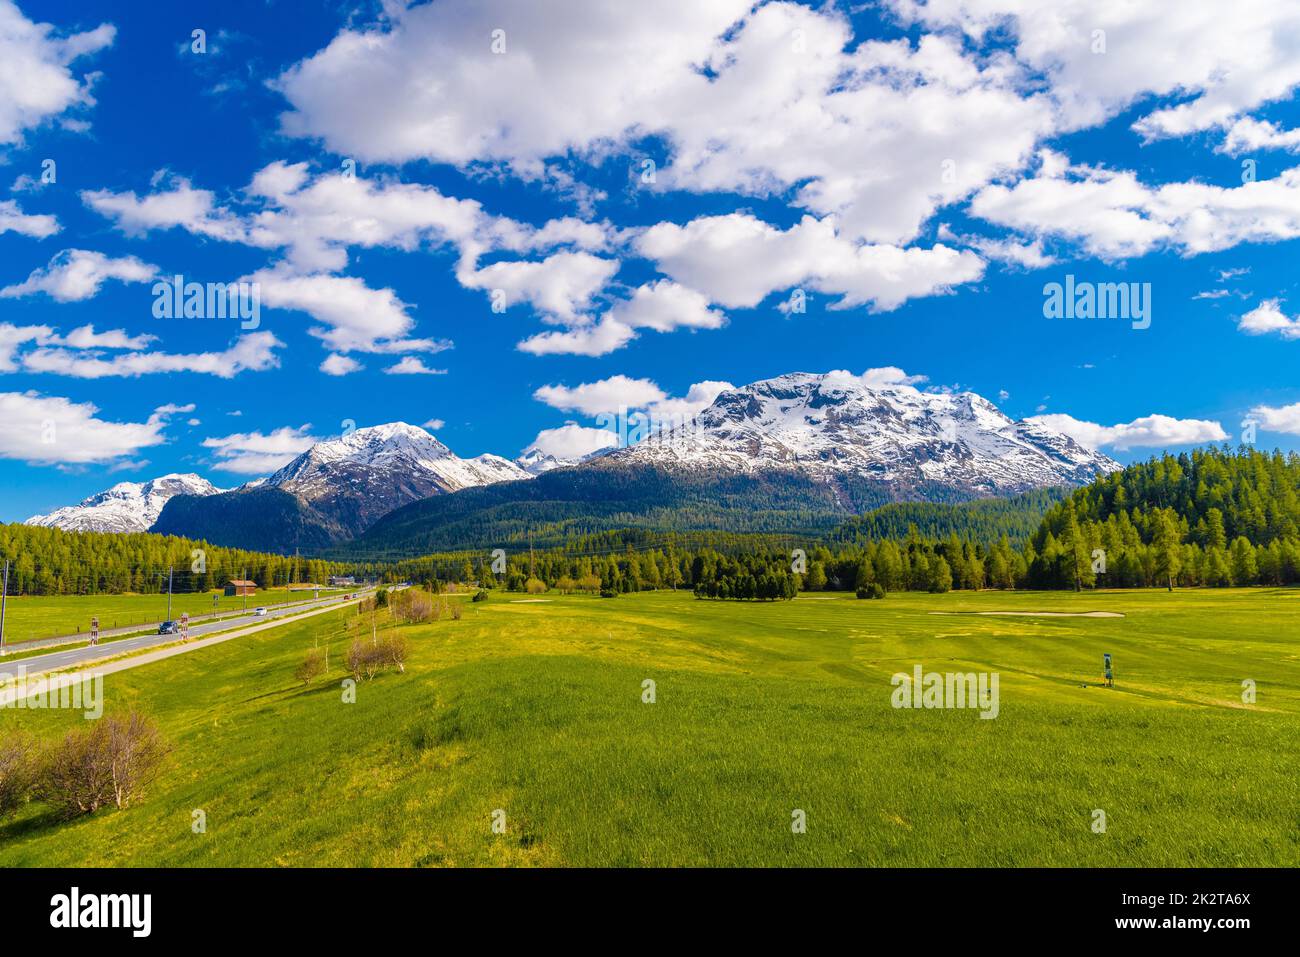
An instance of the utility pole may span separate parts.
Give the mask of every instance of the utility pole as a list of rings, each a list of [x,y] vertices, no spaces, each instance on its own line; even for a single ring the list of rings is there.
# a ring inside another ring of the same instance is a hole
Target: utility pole
[[[9,560],[6,559],[4,564],[3,581],[3,585],[0,589],[0,655],[4,654],[4,626],[7,597],[7,586],[9,574]]]
[[[238,590],[243,592],[243,609],[246,613],[247,607],[247,585],[242,585],[238,586]],[[245,567],[242,574],[241,581],[246,582],[247,580],[247,570],[245,565]]]
[[[168,601],[167,620],[171,620],[172,610],[172,594],[173,572],[173,568],[169,565],[168,578]]]

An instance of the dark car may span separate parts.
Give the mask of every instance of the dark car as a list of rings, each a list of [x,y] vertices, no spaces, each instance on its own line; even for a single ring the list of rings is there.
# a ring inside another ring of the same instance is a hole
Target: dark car
[[[181,630],[178,622],[169,620],[161,623],[158,630],[158,635],[178,634]]]

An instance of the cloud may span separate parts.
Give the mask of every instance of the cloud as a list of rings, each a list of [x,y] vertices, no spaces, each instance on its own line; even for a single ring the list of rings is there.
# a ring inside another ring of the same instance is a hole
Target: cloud
[[[504,289],[509,303],[523,302],[572,322],[618,267],[618,262],[591,255],[590,250],[606,248],[610,240],[608,226],[566,218],[550,220],[539,227],[486,213],[477,201],[451,198],[432,187],[332,173],[313,176],[306,165],[275,162],[259,170],[245,191],[228,206],[218,206],[215,195],[165,173],[153,193],[86,191],[82,200],[130,234],[179,227],[196,235],[284,253],[286,258],[245,278],[261,284],[264,303],[270,307],[303,310],[322,323],[312,331],[332,350],[375,352],[438,351],[451,345],[444,340],[410,337],[415,325],[408,308],[393,289],[372,289],[359,278],[334,275],[348,265],[350,248],[383,248],[407,251],[451,245],[459,254],[456,274],[469,289]],[[560,248],[573,248],[543,259],[505,261],[478,268],[480,257],[496,253],[527,254]]]
[[[41,395],[35,391],[0,393],[0,457],[25,461],[31,464],[103,464],[135,454],[141,449],[166,443],[163,432],[169,412],[159,409],[144,423],[114,422],[97,418],[98,409],[93,403],[79,403],[67,398]]]
[[[484,252],[501,251],[522,254],[563,246],[595,251],[609,245],[609,227],[568,217],[548,221],[540,227],[487,213],[478,201],[449,197],[433,186],[331,172],[313,176],[306,163],[288,164],[278,161],[259,170],[241,196],[235,195],[228,206],[218,206],[215,195],[165,171],[155,178],[155,191],[142,197],[133,192],[84,191],[82,201],[130,234],[179,227],[196,235],[286,253],[282,271],[297,274],[338,272],[347,266],[349,248],[385,248],[412,252],[421,248],[450,245],[461,253],[469,270]]]
[[[19,356],[20,348],[32,342],[40,346],[56,346],[82,350],[105,349],[146,349],[156,337],[146,334],[133,336],[120,329],[97,333],[92,325],[81,326],[62,337],[50,326],[15,326],[9,323],[0,323],[0,373],[17,371],[20,362],[25,356]]]
[[[216,458],[214,469],[246,475],[268,474],[284,466],[319,440],[309,434],[310,424],[297,427],[282,427],[267,434],[259,432],[240,433],[205,439],[201,445],[212,450]]]
[[[233,214],[217,207],[215,196],[211,191],[193,188],[188,180],[163,174],[164,188],[142,197],[133,192],[114,193],[108,190],[83,191],[79,194],[83,202],[97,213],[114,221],[126,235],[142,235],[150,231],[180,228],[197,235],[224,241],[239,242],[248,240],[247,229]]]
[[[360,362],[348,356],[332,353],[320,365],[320,371],[332,376],[343,376],[361,370],[363,367]]]
[[[617,413],[621,407],[642,408],[664,401],[668,396],[650,379],[634,379],[620,374],[600,381],[569,387],[558,385],[549,385],[538,388],[533,395],[535,399],[561,411],[579,412],[592,417],[605,413]]]
[[[15,372],[18,367],[15,361],[15,355],[20,346],[33,342],[48,342],[55,334],[53,328],[46,326],[18,326],[8,323],[0,323],[0,373]]]
[[[697,64],[707,61],[717,36],[743,15],[751,0],[721,0],[707,4],[670,0],[648,10],[615,3],[515,4],[451,0],[436,7],[402,8],[390,4],[388,24],[343,31],[324,49],[287,70],[276,84],[294,108],[281,119],[287,133],[321,139],[334,151],[369,161],[400,162],[422,157],[462,166],[477,160],[503,160],[540,171],[542,158],[582,149],[597,138],[615,139],[696,72]],[[493,53],[493,30],[504,29],[505,53]]]
[[[1260,151],[1277,149],[1293,152],[1300,151],[1300,129],[1281,130],[1274,123],[1261,121],[1250,118],[1244,118],[1234,123],[1227,133],[1219,151],[1234,156],[1239,156]]]
[[[125,349],[138,350],[147,348],[158,337],[148,334],[132,335],[121,329],[111,330],[100,333],[95,332],[93,325],[89,324],[74,329],[64,337],[54,336],[49,341],[53,344],[79,349]]]
[[[736,388],[733,384],[723,381],[714,381],[710,380],[692,384],[685,396],[665,399],[651,403],[648,408],[652,421],[670,429],[674,424],[689,421],[713,403],[721,393]]]
[[[87,379],[110,377],[136,377],[152,374],[185,372],[214,375],[220,378],[231,378],[244,371],[262,371],[279,366],[279,359],[274,350],[284,345],[270,332],[257,332],[240,336],[225,351],[188,354],[172,354],[160,352],[132,352],[106,357],[96,350],[80,351],[66,348],[42,347],[21,355],[24,369],[29,372],[55,374]]]
[[[55,255],[46,267],[34,270],[24,282],[0,289],[0,298],[16,298],[43,292],[59,302],[81,301],[94,297],[106,281],[143,282],[152,279],[157,272],[157,267],[147,264],[132,256],[112,258],[98,252],[78,249],[67,249]]]
[[[870,368],[856,378],[866,387],[876,389],[906,386],[914,386],[928,381],[928,377],[921,375],[910,375],[900,368],[895,366]],[[827,376],[852,375],[846,372],[832,372]]]
[[[586,252],[564,251],[538,261],[501,261],[478,269],[462,268],[457,270],[457,279],[467,288],[486,290],[501,290],[505,295],[504,303],[507,307],[519,302],[527,302],[540,312],[560,320],[573,321],[590,306],[594,296],[602,290],[619,268],[619,261],[596,256]]]
[[[570,422],[562,426],[540,431],[533,442],[522,451],[525,455],[534,450],[563,461],[570,461],[584,458],[598,451],[618,445],[618,434],[608,429],[587,427]]]
[[[504,164],[520,175],[542,176],[548,157],[627,155],[640,168],[638,148],[647,136],[659,136],[655,188],[779,195],[792,191],[794,202],[820,215],[837,214],[849,235],[887,244],[911,239],[934,209],[1025,163],[1039,138],[1054,131],[1050,99],[1026,90],[1018,68],[1005,54],[973,57],[953,37],[857,41],[847,17],[833,9],[772,2],[751,11],[751,0],[666,0],[642,11],[614,1],[517,5],[503,0],[446,0],[403,10],[392,4],[382,25],[344,30],[324,49],[287,70],[276,84],[293,107],[281,120],[286,133],[321,140],[336,153],[389,164],[425,159],[467,167],[475,163]],[[491,37],[504,29],[505,51],[494,54]],[[955,176],[943,176],[945,162],[954,164]]]
[[[104,24],[90,31],[60,36],[50,24],[40,24],[27,20],[11,0],[0,0],[0,62],[6,65],[0,72],[0,144],[21,143],[24,131],[35,128],[67,111],[91,106],[95,103],[90,91],[94,77],[79,79],[70,70],[72,62],[110,46],[115,36],[114,26]]]
[[[534,392],[535,399],[561,411],[576,412],[594,418],[621,414],[625,411],[643,411],[648,416],[648,424],[655,428],[669,428],[692,419],[715,401],[721,393],[734,388],[730,382],[709,380],[692,384],[684,396],[671,397],[650,379],[634,379],[621,374],[606,379],[571,387],[556,385],[543,386]]]
[[[940,244],[930,248],[861,244],[839,236],[834,220],[806,217],[784,232],[746,213],[698,218],[683,226],[663,222],[646,230],[636,242],[638,250],[674,279],[727,307],[744,308],[756,306],[771,292],[805,286],[841,297],[833,308],[867,305],[882,312],[894,309],[909,299],[945,292],[954,285],[979,279],[983,275],[984,261],[972,252],[955,250]]]
[[[1069,166],[1061,155],[1044,151],[1038,175],[1010,186],[994,185],[981,190],[970,202],[971,214],[1002,226],[1038,236],[1055,236],[1079,242],[1088,254],[1111,260],[1139,256],[1156,249],[1171,248],[1186,256],[1222,250],[1244,243],[1274,242],[1300,237],[1300,166],[1282,171],[1276,178],[1243,183],[1235,187],[1221,187],[1195,182],[1175,182],[1151,188],[1139,182],[1134,173],[1086,166]]]
[[[583,318],[572,324],[567,331],[537,334],[519,343],[518,349],[536,354],[573,354],[595,356],[604,355],[623,347],[636,338],[636,330],[644,328],[667,333],[679,328],[716,329],[727,323],[725,314],[710,308],[708,297],[665,278],[638,286],[629,298],[617,300],[595,321]]]
[[[392,289],[373,289],[360,278],[322,274],[296,275],[277,269],[254,272],[245,279],[258,284],[262,302],[267,308],[298,310],[306,313],[322,324],[309,329],[310,333],[324,342],[333,351],[343,353],[354,351],[377,353],[408,351],[439,352],[451,347],[450,341],[407,338],[415,325],[406,305]]]
[[[1138,117],[1133,128],[1149,139],[1180,136],[1227,126],[1238,116],[1288,95],[1300,81],[1300,66],[1294,37],[1300,32],[1300,11],[1289,5],[1253,0],[1237,4],[1230,15],[1218,0],[1182,0],[1172,21],[1162,0],[1130,0],[1115,4],[1069,3],[1036,4],[1017,0],[889,0],[890,6],[907,18],[933,28],[958,27],[976,42],[1006,33],[1015,38],[1014,56],[1037,79],[1046,83],[1064,128],[1098,124],[1140,100],[1176,94],[1176,105],[1159,105]]]
[[[724,314],[709,308],[709,299],[697,291],[664,279],[638,286],[630,299],[617,301],[608,312],[609,319],[632,329],[645,328],[660,332],[670,332],[679,327],[713,329],[719,328],[727,322]]]
[[[1284,339],[1300,339],[1300,318],[1289,317],[1282,313],[1279,299],[1271,299],[1263,302],[1254,309],[1240,317],[1238,321],[1238,329],[1250,335],[1263,335],[1275,333]]]
[[[446,374],[446,369],[435,369],[427,367],[419,357],[413,356],[405,356],[400,361],[384,370],[385,374],[394,375],[439,375]]]
[[[1206,420],[1180,419],[1160,414],[1147,415],[1128,423],[1106,426],[1079,420],[1067,414],[1047,414],[1031,417],[1026,421],[1039,423],[1047,428],[1066,434],[1087,448],[1096,449],[1107,447],[1120,451],[1143,447],[1163,447],[1189,445],[1225,440],[1229,437],[1219,422]]]
[[[56,217],[49,215],[30,215],[23,213],[17,202],[13,200],[0,201],[0,235],[10,231],[34,238],[45,238],[58,232],[60,228]]]
[[[536,355],[567,354],[591,356],[602,356],[623,347],[635,337],[635,330],[604,315],[598,322],[576,326],[564,331],[554,331],[536,334],[520,342],[517,349]]]
[[[1276,407],[1261,405],[1253,407],[1250,411],[1250,415],[1257,420],[1260,426],[1267,431],[1277,432],[1294,435],[1300,435],[1300,402],[1286,406]]]
[[[422,428],[434,431],[440,430],[445,427],[445,421],[439,418],[433,418],[422,424]]]

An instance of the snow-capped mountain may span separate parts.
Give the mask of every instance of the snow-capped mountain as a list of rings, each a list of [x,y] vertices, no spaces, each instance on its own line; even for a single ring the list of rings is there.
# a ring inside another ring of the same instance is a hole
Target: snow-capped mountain
[[[262,486],[290,491],[353,532],[362,531],[385,513],[415,500],[470,487],[530,478],[530,474],[506,459],[489,453],[464,460],[424,429],[400,422],[359,429],[340,438],[319,442],[268,478]]]
[[[89,497],[77,505],[60,508],[48,514],[32,516],[24,524],[59,528],[68,531],[91,532],[145,532],[154,524],[167,501],[175,495],[211,496],[223,491],[195,473],[165,475],[143,483],[122,482],[105,491]]]
[[[75,507],[32,518],[28,522],[83,530],[154,531],[198,537],[216,543],[276,551],[321,547],[361,536],[377,524],[400,525],[416,549],[441,521],[469,521],[474,509],[534,500],[536,489],[501,484],[538,476],[546,499],[586,509],[617,505],[644,485],[662,508],[665,495],[724,509],[768,507],[784,495],[817,497],[827,509],[850,514],[879,501],[940,500],[1009,494],[1046,486],[1082,484],[1120,468],[1114,461],[1033,420],[1014,421],[978,394],[923,392],[906,385],[873,386],[848,373],[794,373],[725,391],[689,424],[571,462],[530,447],[515,463],[490,453],[463,460],[422,428],[399,422],[360,429],[340,438],[319,442],[269,477],[224,494],[197,476],[167,476],[142,485],[126,482]],[[438,503],[446,494],[481,486],[502,486],[480,501]],[[652,474],[668,472],[668,484]]]
[[[551,453],[547,453],[532,445],[514,460],[515,464],[534,477],[556,469],[575,466],[605,453],[609,449],[601,449],[587,455],[571,458],[559,457]]]
[[[936,485],[972,494],[1008,494],[1051,485],[1084,483],[1120,468],[1117,462],[1033,421],[1012,421],[989,401],[973,393],[932,393],[904,385],[873,387],[850,375],[793,373],[724,392],[692,422],[603,456],[603,464],[652,465],[671,471],[750,473],[762,470],[795,470],[825,481],[846,474],[887,483],[902,491]]]

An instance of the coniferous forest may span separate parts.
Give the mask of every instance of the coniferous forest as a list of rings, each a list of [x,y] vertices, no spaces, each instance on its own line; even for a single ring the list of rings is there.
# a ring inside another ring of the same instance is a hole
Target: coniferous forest
[[[174,569],[176,591],[203,591],[245,574],[264,587],[326,579],[331,573],[439,585],[454,582],[524,591],[554,588],[612,595],[656,588],[690,588],[703,598],[782,599],[801,591],[856,591],[865,597],[904,590],[1047,589],[1280,585],[1300,583],[1300,455],[1208,448],[1135,464],[1070,493],[1052,489],[1013,498],[955,505],[899,504],[874,510],[819,538],[717,531],[661,532],[640,528],[576,536],[560,547],[533,550],[514,541],[500,550],[449,551],[388,562],[340,562],[222,548],[183,538],[146,534],[80,534],[20,525],[0,526],[0,557],[11,560],[10,594],[90,594],[165,590],[165,571]],[[204,553],[203,571],[194,571],[193,555]]]

